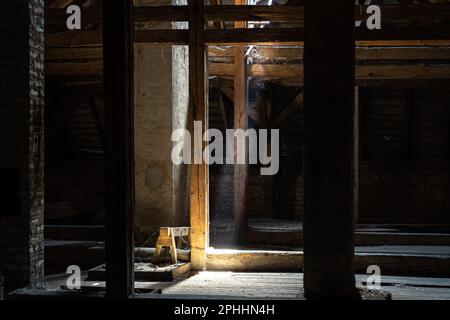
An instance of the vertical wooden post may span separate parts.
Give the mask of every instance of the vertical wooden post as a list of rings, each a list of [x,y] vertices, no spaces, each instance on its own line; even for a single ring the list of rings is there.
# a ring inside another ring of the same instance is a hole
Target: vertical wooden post
[[[353,153],[354,151],[353,158],[353,214],[355,226],[358,222],[359,218],[359,154],[360,138],[359,131],[360,127],[359,122],[359,103],[360,99],[359,94],[359,87],[355,86],[355,101],[353,123],[354,130],[353,135]]]
[[[201,121],[203,130],[202,135],[207,129],[208,125],[207,102],[208,101],[206,77],[207,72],[206,67],[206,53],[204,39],[204,27],[205,23],[204,12],[204,0],[188,0],[189,20],[189,84],[190,106],[189,115],[191,133],[194,126],[192,121]],[[208,166],[203,160],[201,164],[195,164],[193,160],[190,169],[190,216],[191,232],[190,236],[191,242],[191,264],[194,270],[200,270],[206,268],[206,250],[209,244],[209,205],[208,207],[209,173]],[[192,147],[192,157],[194,157],[194,147]],[[205,147],[204,141],[202,147]]]
[[[414,92],[410,89],[405,92],[404,112],[405,126],[404,142],[403,147],[403,152],[402,156],[404,161],[409,161],[413,160],[412,132],[413,124],[413,104]]]
[[[304,237],[304,279],[305,297],[310,298],[349,298],[355,296],[354,258],[353,238],[354,234],[353,201],[353,154],[354,88],[355,84],[354,75],[354,0],[339,1],[331,0],[316,1],[306,0],[305,7],[304,93],[305,104],[304,145],[305,198]]]
[[[134,281],[133,254],[134,250],[133,233],[134,192],[133,137],[134,133],[133,126],[133,23],[132,15],[133,2],[129,0],[118,0],[116,1],[105,1],[103,5],[104,28],[103,26],[105,106],[105,127],[106,203],[106,288],[108,297],[114,299],[127,299],[133,292]]]
[[[246,52],[246,47],[243,45],[239,45],[235,47],[234,80],[234,129],[241,129],[246,130],[248,126],[247,107],[248,94],[246,68],[246,60],[245,56]],[[235,156],[234,173],[234,207],[235,237],[236,243],[241,243],[245,241],[247,227],[246,204],[246,188],[248,176],[248,164],[237,164],[237,143],[234,143]],[[245,28],[245,22],[235,22],[235,28]],[[246,5],[246,0],[235,0],[235,5]],[[246,156],[246,163],[248,160]]]

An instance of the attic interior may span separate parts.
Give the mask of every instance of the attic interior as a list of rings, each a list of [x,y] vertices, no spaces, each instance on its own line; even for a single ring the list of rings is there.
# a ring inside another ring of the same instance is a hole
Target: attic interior
[[[110,2],[99,0],[7,0],[0,14],[1,42],[10,44],[0,54],[1,85],[0,166],[1,175],[0,252],[0,298],[23,299],[35,296],[72,296],[128,298],[133,295],[163,299],[173,297],[263,299],[341,298],[450,300],[450,1],[381,0],[377,1],[241,0],[125,0]],[[268,164],[228,164],[225,154],[213,154],[219,163],[173,163],[174,131],[194,133],[194,121],[202,121],[201,136],[208,127],[226,135],[227,129],[279,130],[279,162],[274,175],[262,175],[260,170]],[[80,6],[82,30],[67,30],[67,6]],[[369,5],[381,7],[381,29],[366,28]],[[381,272],[380,290],[366,289],[369,269],[375,265]],[[69,265],[81,269],[81,287],[73,291],[67,281]]]

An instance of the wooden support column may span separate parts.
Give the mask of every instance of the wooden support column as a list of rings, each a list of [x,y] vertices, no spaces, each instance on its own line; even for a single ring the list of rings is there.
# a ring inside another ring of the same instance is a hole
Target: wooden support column
[[[353,208],[354,224],[357,225],[359,218],[359,153],[360,141],[359,143],[360,138],[359,131],[360,127],[359,120],[359,103],[360,99],[359,94],[359,87],[355,86],[355,97],[354,102],[355,100],[353,123],[354,130],[353,135]]]
[[[402,157],[404,161],[410,161],[414,159],[413,154],[412,136],[413,132],[412,133],[413,123],[413,102],[414,94],[413,90],[406,90],[405,95],[404,108],[405,130],[403,145],[403,152]]]
[[[133,27],[132,11],[133,2],[129,0],[118,0],[116,1],[105,1],[103,5],[104,29],[103,27],[104,53],[105,118],[106,214],[106,288],[108,297],[114,299],[127,299],[133,292],[134,281],[133,254],[134,244],[133,240],[134,184],[133,137],[134,133],[133,126]]]
[[[304,288],[306,298],[348,298],[355,297],[354,259],[353,176],[354,86],[354,0],[336,1],[332,0],[316,1],[310,0],[305,2],[305,39],[304,62],[305,85],[304,90],[305,108],[304,143],[305,199],[304,235]]]
[[[246,49],[245,45],[239,45],[235,47],[234,82],[234,129],[241,129],[246,130],[248,126],[247,106],[248,94],[248,90],[246,68]],[[246,188],[248,176],[248,164],[237,164],[237,148],[238,146],[235,140],[234,146],[235,154],[234,177],[234,188],[235,240],[237,244],[245,242],[247,228],[246,203]],[[246,28],[246,23],[241,21],[235,23],[235,28]],[[245,5],[247,0],[235,0],[235,5]],[[246,162],[248,161],[246,156]]]
[[[191,130],[191,136],[194,137],[193,133],[194,121],[201,121],[203,133],[208,129],[207,97],[206,68],[206,53],[204,39],[204,27],[205,23],[204,14],[204,4],[203,0],[188,0],[189,22],[189,92],[190,98],[189,117],[189,126]],[[206,266],[206,250],[209,244],[209,198],[208,194],[209,186],[209,174],[208,165],[203,162],[197,165],[193,160],[190,166],[190,216],[191,232],[190,236],[191,240],[191,264],[193,269],[198,270],[203,270]],[[193,141],[192,148],[192,158],[194,158],[195,146]],[[202,142],[203,148],[206,142]]]

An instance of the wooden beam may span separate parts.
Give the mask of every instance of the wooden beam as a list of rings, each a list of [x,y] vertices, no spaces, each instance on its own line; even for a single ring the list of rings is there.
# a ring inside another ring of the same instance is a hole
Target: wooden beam
[[[102,31],[69,31],[71,32],[50,33],[46,35],[45,43],[46,48],[65,47],[97,46],[102,44]],[[179,30],[175,29],[173,30],[158,30],[138,31],[134,33],[134,42],[139,43],[150,43],[159,44],[159,43],[184,45],[188,45],[188,30]]]
[[[275,29],[267,28],[265,29],[237,29],[215,30],[205,30],[205,39],[210,45],[219,44],[225,44],[229,45],[251,43],[249,44],[270,45],[274,45],[279,44],[295,46],[303,46],[303,28],[277,28]],[[429,39],[418,37],[406,40],[402,40],[401,34],[394,37],[390,36],[385,39],[379,34],[371,39],[361,39],[356,42],[357,46],[374,47],[378,47],[387,46],[391,47],[408,46],[450,46],[449,36],[441,36],[441,34],[450,34],[449,30],[443,30]],[[48,33],[45,40],[46,44],[46,48],[55,47],[68,47],[93,46],[101,44],[102,40],[102,36],[101,31],[69,31],[71,32]],[[160,43],[184,45],[188,44],[188,30],[151,30],[147,31],[139,31],[135,32],[135,42]],[[415,31],[408,31],[409,38]],[[391,38],[400,38],[395,41]]]
[[[358,65],[356,68],[356,78],[360,80],[383,79],[446,79],[450,78],[450,67],[443,65],[409,64],[411,65]],[[260,78],[295,78],[301,83],[304,78],[303,65],[299,64],[282,65],[278,64],[262,64],[260,65],[249,65],[247,73],[249,77]],[[210,76],[233,77],[233,64],[214,63],[209,66]]]
[[[219,106],[221,111],[223,122],[223,127],[225,131],[228,127],[228,121],[227,112],[224,100],[224,95],[220,90],[219,95]]]
[[[150,21],[155,22],[173,22],[188,21],[188,6],[181,6],[176,5],[172,6],[151,6],[135,7],[134,10],[135,22],[146,22]]]
[[[359,218],[359,161],[360,133],[360,122],[359,124],[360,116],[359,114],[360,110],[360,104],[359,87],[355,86],[354,110],[353,115],[353,160],[352,164],[353,174],[353,206],[352,204],[354,224],[357,225]]]
[[[234,78],[234,130],[238,129],[247,130],[248,124],[248,115],[247,106],[248,102],[247,67],[246,47],[243,45],[235,46],[234,54],[235,55],[233,72]],[[238,145],[235,140],[234,145],[235,162],[234,167],[234,216],[235,240],[237,244],[241,244],[245,241],[247,229],[247,214],[246,197],[248,173],[248,167],[247,163],[243,164],[238,164]],[[246,28],[245,22],[235,22],[235,28]],[[235,0],[235,4],[241,6],[245,5],[246,0]],[[247,155],[247,144],[244,151]],[[245,162],[249,161],[246,155]]]
[[[272,124],[272,128],[279,128],[283,121],[287,118],[298,108],[302,106],[304,98],[303,91],[302,91],[286,106],[280,114],[278,114]]]
[[[65,31],[67,32],[51,33],[47,33],[45,36],[45,45],[46,49],[52,47],[66,47],[81,46],[98,45],[102,44],[103,40],[103,35],[102,31]]]
[[[391,29],[387,28],[380,31],[366,30],[360,31],[357,43],[358,46],[446,46],[450,45],[450,28],[443,27],[429,28],[405,28]],[[303,46],[303,40],[304,28],[256,28],[254,29],[211,29],[205,30],[205,40],[209,45],[220,44],[237,45],[235,44],[272,45],[277,44]],[[102,41],[101,31],[65,31],[67,32],[53,33],[46,34],[46,47],[70,47],[100,45]],[[162,43],[176,45],[188,45],[188,30],[183,30],[173,29],[171,30],[159,30],[135,31],[135,42],[155,43],[154,44]]]
[[[414,96],[414,92],[411,90],[406,90],[404,98],[404,135],[402,155],[403,160],[408,161],[414,161],[413,154],[412,144],[413,142],[412,138],[413,136],[413,116],[414,110],[413,106]]]
[[[104,82],[105,90],[105,176],[106,198],[106,288],[108,297],[114,299],[126,299],[133,294],[134,282],[134,262],[133,255],[134,249],[133,228],[134,200],[133,117],[133,35],[132,2],[127,0],[107,1],[103,2],[104,18],[104,62],[105,78]]]
[[[64,8],[71,4],[75,0],[54,0],[49,6],[49,8]],[[46,10],[48,10],[47,8]]]
[[[209,5],[205,7],[205,19],[208,21],[259,21],[282,22],[291,22],[304,23],[304,13],[303,6],[298,6],[286,5],[282,6],[246,5]],[[419,20],[442,19],[448,18],[450,11],[450,5],[447,3],[444,4],[422,5],[387,5],[381,6],[383,20],[389,21],[405,19]],[[135,22],[157,22],[188,21],[188,10],[187,6],[143,6],[134,8]],[[65,24],[67,17],[65,10],[66,5],[48,9],[45,15],[45,23],[49,25],[60,24]],[[83,16],[83,23],[101,24],[103,20],[101,9],[95,8],[84,8],[82,12]],[[355,6],[355,15],[358,20],[367,19],[368,15],[366,11],[367,6]],[[73,2],[69,0],[62,1],[67,2]]]
[[[260,21],[283,22],[303,22],[303,7],[299,6],[289,6],[291,5],[279,6],[249,5],[235,4],[237,5],[210,5],[205,7],[205,16],[208,21]]]
[[[192,133],[194,126],[193,121],[201,121],[203,129],[202,136],[208,125],[208,120],[206,72],[206,50],[204,40],[204,4],[203,0],[189,0],[189,24],[190,28],[189,37],[189,94],[190,98],[189,121],[189,126]],[[194,159],[195,150],[192,154],[193,161],[190,167],[190,204],[191,244],[191,262],[193,270],[203,270],[206,266],[206,251],[209,244],[209,174],[208,165],[201,161],[201,164],[195,164]],[[205,146],[205,142],[202,142],[202,151]],[[196,149],[193,141],[192,150]]]
[[[45,53],[45,57],[46,61],[51,60],[71,60],[94,59],[103,59],[103,51],[102,47],[89,47],[87,48],[48,48]]]
[[[356,50],[356,57],[357,61],[368,60],[450,60],[450,47],[405,47],[401,48],[397,47],[357,47]]]
[[[372,60],[450,60],[450,47],[356,47],[356,57],[357,61]],[[254,55],[261,58],[257,59],[258,63],[262,63],[265,61],[286,61],[303,59],[303,47],[292,47],[288,48],[284,47],[262,47],[256,46],[254,49],[255,53]],[[216,49],[209,52],[209,56],[233,57],[227,49],[220,50]]]
[[[45,73],[47,76],[62,75],[103,75],[103,64],[101,60],[96,62],[71,63],[45,63]]]
[[[228,86],[224,86],[222,84],[219,88],[224,95],[234,103],[234,89]]]
[[[305,210],[303,226],[304,230],[304,288],[306,298],[352,298],[356,296],[354,269],[354,256],[353,239],[354,229],[352,205],[353,189],[353,149],[354,77],[354,1],[321,0],[323,1],[305,1],[305,54],[304,59],[305,67],[304,106],[304,185],[305,193],[304,200]]]
[[[265,43],[298,42],[303,41],[303,36],[304,32],[303,28],[258,28],[250,29],[238,28],[236,29],[214,29],[206,30],[205,37],[205,41],[209,44],[252,44]]]
[[[430,65],[417,63],[419,64],[400,65],[358,65],[356,68],[356,80],[361,81],[384,80],[429,80],[450,79],[450,67],[443,65]],[[276,64],[247,65],[247,76],[260,79],[290,79],[297,83],[303,83],[304,79],[303,70],[303,65],[299,64],[284,65]],[[103,74],[103,69],[102,60],[92,62],[47,62],[45,66],[46,74],[50,76],[66,75],[81,76],[98,76]],[[226,77],[234,78],[234,64],[212,63],[209,67],[209,76]],[[234,97],[233,88],[221,85],[222,92],[233,101]]]
[[[172,30],[156,30],[140,31],[136,31],[135,34],[134,41],[137,43],[150,43],[157,44],[161,43],[175,45],[189,45],[189,30],[184,30],[174,29]]]
[[[450,40],[450,27],[440,26],[428,26],[410,27],[406,27],[390,26],[385,24],[381,29],[377,30],[370,30],[361,28],[356,30],[355,33],[356,40],[370,41],[391,40]]]
[[[67,19],[69,16],[66,12],[66,7],[62,8],[54,9],[49,9],[45,10],[45,25],[56,25],[65,26]],[[101,8],[81,8],[81,19],[83,26],[90,24],[103,24],[103,14]]]
[[[278,6],[268,6],[260,5],[252,6],[230,5],[211,5],[206,7],[205,14],[207,20],[222,21],[260,21],[283,22],[295,22],[304,23],[304,7],[292,5]],[[446,3],[445,4],[427,5],[385,5],[381,6],[382,15],[384,20],[388,20],[403,19],[407,18],[416,20],[425,19],[446,19],[450,13],[450,4]],[[367,6],[355,6],[355,19],[365,19],[370,15],[366,13]]]

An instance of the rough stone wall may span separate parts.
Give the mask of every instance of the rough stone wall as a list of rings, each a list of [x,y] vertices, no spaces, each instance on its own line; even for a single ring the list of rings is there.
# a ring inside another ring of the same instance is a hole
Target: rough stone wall
[[[171,137],[173,129],[186,128],[186,118],[188,98],[187,51],[186,47],[158,46],[147,44],[135,44],[135,179],[136,201],[135,205],[136,237],[137,244],[141,244],[150,235],[161,226],[178,226],[187,224],[187,171],[185,166],[174,166],[171,159],[172,145]],[[142,25],[140,28],[171,28],[171,24],[159,25]],[[135,5],[156,5],[155,1],[143,1],[135,1]],[[156,1],[160,4],[170,5],[170,1]]]
[[[5,278],[6,291],[23,286],[39,287],[43,282],[44,271],[43,224],[44,189],[43,184],[43,121],[44,85],[44,0],[9,0],[2,3],[0,14],[0,42],[4,44],[0,53],[0,96],[0,143],[1,197],[2,208],[0,215],[0,265]]]

